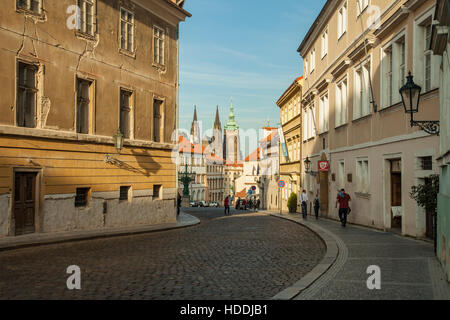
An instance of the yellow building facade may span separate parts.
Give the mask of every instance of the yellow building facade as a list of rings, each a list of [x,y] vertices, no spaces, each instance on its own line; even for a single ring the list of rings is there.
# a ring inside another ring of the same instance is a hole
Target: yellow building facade
[[[282,211],[288,212],[287,204],[289,196],[295,192],[298,198],[302,191],[300,186],[302,165],[301,156],[301,103],[303,78],[299,77],[293,82],[278,100],[277,104],[280,109],[280,121],[283,133],[286,150],[285,154],[281,148],[279,153],[280,179],[284,181],[286,185],[280,192]]]
[[[0,119],[0,237],[11,236],[35,232],[51,232],[85,230],[172,222],[176,221],[175,203],[176,193],[176,162],[173,155],[176,141],[172,141],[172,131],[177,128],[178,58],[179,23],[191,15],[174,1],[164,0],[51,0],[26,1],[5,0],[0,6],[0,38],[0,80],[1,84]],[[115,142],[118,129],[124,137],[123,147],[118,154]]]

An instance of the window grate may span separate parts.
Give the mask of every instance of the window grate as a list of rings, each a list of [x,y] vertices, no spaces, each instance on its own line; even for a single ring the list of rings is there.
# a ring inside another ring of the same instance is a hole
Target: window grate
[[[422,170],[431,170],[433,169],[432,164],[432,157],[430,156],[426,156],[428,157],[422,157],[420,158],[420,162]]]
[[[77,188],[76,191],[75,203],[75,207],[86,207],[88,203],[88,199],[90,188]]]
[[[123,201],[127,201],[129,198],[129,191],[131,187],[129,186],[121,186],[120,189],[120,195],[119,200]]]

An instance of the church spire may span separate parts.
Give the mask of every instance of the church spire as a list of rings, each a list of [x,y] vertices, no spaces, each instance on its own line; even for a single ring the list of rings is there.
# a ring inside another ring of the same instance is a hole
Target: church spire
[[[200,142],[200,133],[198,121],[197,116],[196,105],[194,105],[194,116],[191,128],[191,133],[190,131],[191,137],[191,142],[195,144]]]
[[[226,130],[235,130],[239,129],[239,127],[235,120],[233,103],[232,96],[231,99],[230,108],[229,119],[225,127]]]
[[[219,110],[217,105],[216,107],[216,115],[214,124],[213,129],[216,129],[220,131],[222,130],[221,128],[221,124],[219,114]]]

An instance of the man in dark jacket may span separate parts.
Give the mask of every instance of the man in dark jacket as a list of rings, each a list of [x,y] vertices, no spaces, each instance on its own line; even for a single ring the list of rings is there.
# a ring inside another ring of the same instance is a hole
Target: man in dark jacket
[[[350,196],[346,193],[344,189],[341,189],[338,194],[337,197],[335,207],[336,209],[339,202],[339,216],[342,226],[344,227],[346,226],[348,211],[349,213],[349,201],[351,201],[351,200]]]

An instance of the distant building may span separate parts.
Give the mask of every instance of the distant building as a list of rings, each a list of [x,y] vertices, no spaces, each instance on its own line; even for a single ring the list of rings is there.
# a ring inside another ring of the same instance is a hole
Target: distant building
[[[213,134],[210,143],[206,149],[207,173],[207,201],[212,202],[217,202],[221,205],[223,205],[223,201],[225,197],[224,180],[225,180],[224,173],[223,145],[222,128],[220,120],[218,107],[217,106],[215,120],[213,126]]]
[[[86,0],[2,0],[0,6],[0,59],[1,63],[0,114],[0,237],[13,236],[36,232],[43,233],[111,228],[127,226],[176,222],[176,168],[170,154],[177,143],[170,138],[177,125],[178,109],[178,65],[179,23],[191,15],[182,8],[183,1],[156,0],[130,1]],[[82,5],[80,23],[67,13],[67,9],[78,3]],[[120,155],[116,149],[115,136],[119,129],[125,139]]]

